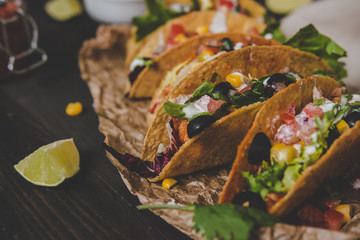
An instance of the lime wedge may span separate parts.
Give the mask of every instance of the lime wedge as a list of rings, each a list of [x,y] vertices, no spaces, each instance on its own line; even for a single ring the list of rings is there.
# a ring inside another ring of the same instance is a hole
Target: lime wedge
[[[79,153],[74,143],[73,139],[66,139],[64,140],[60,140],[41,147],[14,166],[17,171],[28,181],[36,185],[52,187],[57,186],[67,178],[74,176],[79,170]]]
[[[277,14],[287,14],[294,10],[295,9],[301,6],[311,2],[313,0],[265,0],[265,3],[268,8],[273,12]]]
[[[82,12],[82,7],[81,3],[77,0],[50,0],[52,1],[48,1],[45,5],[45,10],[48,15],[58,21],[65,21],[73,17],[81,14]]]

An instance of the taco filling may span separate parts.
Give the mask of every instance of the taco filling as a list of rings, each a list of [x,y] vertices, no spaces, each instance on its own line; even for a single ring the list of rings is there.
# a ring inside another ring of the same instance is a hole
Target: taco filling
[[[258,132],[255,136],[250,146],[248,154],[248,160],[250,164],[260,165],[257,174],[251,174],[248,172],[241,173],[247,181],[245,189],[250,192],[260,195],[265,202],[268,209],[270,208],[285,195],[294,186],[296,181],[307,168],[315,163],[327,150],[336,138],[354,126],[356,121],[360,120],[360,95],[343,94],[339,97],[335,97],[331,100],[322,96],[320,91],[315,87],[313,91],[313,102],[308,103],[298,114],[295,114],[295,104],[291,104],[288,110],[281,116],[282,124],[277,130],[274,139],[270,140],[263,132]],[[232,201],[238,202],[244,192],[240,192]],[[335,94],[340,95],[343,88],[338,88]]]
[[[194,52],[181,63],[176,66],[170,71],[167,74],[161,84],[158,90],[155,92],[152,103],[149,110],[150,113],[154,113],[156,106],[164,100],[175,86],[190,73],[201,65],[221,55],[231,51],[240,49],[249,45],[257,45],[257,40],[250,37],[246,37],[242,41],[236,42],[231,41],[229,38],[224,38],[220,40],[212,40],[205,44],[201,44]]]
[[[190,138],[198,134],[217,120],[241,107],[249,105],[253,103],[265,101],[276,93],[292,83],[296,82],[296,77],[289,74],[282,74],[278,73],[270,76],[265,76],[259,79],[252,79],[251,76],[245,76],[239,72],[234,72],[226,76],[226,81],[217,84],[211,83],[216,81],[219,76],[217,73],[214,73],[210,82],[205,82],[198,87],[192,95],[184,96],[180,96],[172,101],[167,101],[164,103],[163,112],[172,116],[175,128],[179,135],[180,140],[183,144]]]

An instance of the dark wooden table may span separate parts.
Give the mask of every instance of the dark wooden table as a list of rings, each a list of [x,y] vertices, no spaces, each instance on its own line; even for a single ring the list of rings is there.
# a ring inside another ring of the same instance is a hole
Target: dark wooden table
[[[43,9],[45,0],[30,0],[28,5],[30,13],[38,24],[39,30],[39,46],[47,52],[49,59],[46,64],[23,75],[13,76],[0,80],[0,239],[187,239],[189,238],[149,211],[139,211],[135,208],[139,203],[138,198],[130,194],[116,170],[106,157],[102,144],[104,137],[98,130],[98,119],[92,107],[92,98],[86,83],[82,81],[77,62],[77,55],[83,41],[94,36],[98,25],[85,14],[65,22],[58,22],[47,16]],[[81,169],[77,175],[54,188],[36,186],[28,182],[14,170],[13,165],[41,146],[64,138],[74,138],[76,144],[80,153]],[[66,104],[73,101],[82,101],[84,108],[83,115],[71,117],[65,114]]]

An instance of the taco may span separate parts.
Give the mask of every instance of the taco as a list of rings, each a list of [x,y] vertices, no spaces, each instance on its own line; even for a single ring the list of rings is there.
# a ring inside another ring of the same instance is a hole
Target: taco
[[[208,32],[214,33],[227,32],[238,32],[257,33],[262,32],[265,28],[265,24],[243,14],[217,11],[204,11],[200,12],[191,12],[171,20],[154,31],[138,42],[135,41],[136,36],[134,30],[131,38],[127,42],[127,50],[125,62],[128,67],[132,63],[132,66],[136,66],[138,62],[135,58],[152,58],[173,47],[181,42],[185,41],[191,37]]]
[[[156,175],[151,177],[150,181],[158,181],[166,177],[181,175],[231,162],[235,156],[237,146],[250,128],[256,113],[264,101],[288,85],[296,81],[295,76],[308,76],[319,70],[334,74],[333,71],[326,62],[312,54],[307,53],[285,46],[255,46],[245,48],[222,55],[197,69],[190,74],[174,88],[167,98],[166,102],[162,104],[156,112],[156,116],[146,135],[142,157],[144,161],[161,163]]]
[[[263,199],[266,203],[265,208],[268,212],[277,216],[284,216],[315,193],[317,189],[324,180],[337,177],[355,164],[360,153],[360,95],[341,94],[345,89],[336,81],[327,77],[316,77],[312,76],[291,85],[267,101],[258,113],[251,128],[238,148],[237,155],[228,179],[219,201],[239,203],[248,202],[251,206],[253,199]]]

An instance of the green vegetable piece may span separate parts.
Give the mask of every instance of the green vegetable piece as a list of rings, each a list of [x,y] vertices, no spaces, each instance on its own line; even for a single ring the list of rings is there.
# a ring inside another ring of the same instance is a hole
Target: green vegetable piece
[[[264,226],[272,226],[279,221],[279,219],[267,213],[257,209],[230,204],[200,205],[195,205],[190,205],[185,206],[171,205],[158,205],[138,206],[138,210],[149,209],[177,209],[187,211],[193,211],[194,215],[193,220],[194,224],[193,228],[198,232],[201,231],[203,236],[210,240],[217,238],[228,240],[232,239],[235,240],[248,240],[252,231]]]
[[[262,226],[272,226],[279,221],[277,218],[260,210],[248,207],[244,207],[231,204],[217,204],[215,205],[205,206],[197,205],[194,213],[193,222],[195,223],[194,228],[197,231],[201,231],[203,236],[210,240],[217,238],[228,240],[232,239],[239,240],[245,240],[249,239],[252,230],[256,229]]]
[[[218,77],[221,83],[222,79],[220,75],[216,72],[215,71],[212,75],[211,79],[209,80],[213,83],[216,82],[216,81]]]
[[[283,192],[284,190],[282,186],[282,182],[281,182],[286,168],[286,164],[282,166],[274,161],[274,164],[263,168],[260,174],[253,175],[247,172],[243,172],[242,175],[243,173],[244,178],[246,178],[248,182],[247,189],[253,192],[258,193],[260,194],[263,199],[265,199],[266,195],[270,192]]]
[[[295,35],[283,43],[285,44],[304,51],[310,52],[322,58],[329,63],[330,66],[335,70],[337,74],[339,79],[341,79],[347,76],[347,72],[345,68],[344,69],[345,63],[337,61],[339,58],[347,56],[346,51],[328,37],[322,34],[321,35],[311,23],[305,27],[300,29]]]
[[[211,94],[212,90],[214,89],[215,85],[211,83],[209,83],[205,81],[193,92],[192,97],[186,102],[193,102],[199,99],[203,96],[207,94]]]
[[[280,27],[280,22],[271,14],[267,12],[264,16],[264,20],[267,26],[263,33],[260,35],[264,36],[269,33],[272,34],[273,38],[273,39],[283,42],[286,40],[285,36],[281,30]]]
[[[295,184],[296,180],[300,177],[301,173],[302,165],[300,164],[296,164],[287,167],[284,173],[284,176],[282,182],[285,192],[286,191],[290,190]]]
[[[177,104],[173,103],[169,101],[166,101],[164,104],[163,109],[163,113],[168,114],[176,118],[181,119],[187,120],[186,116],[185,118],[185,113],[183,112],[183,108],[187,105]]]

